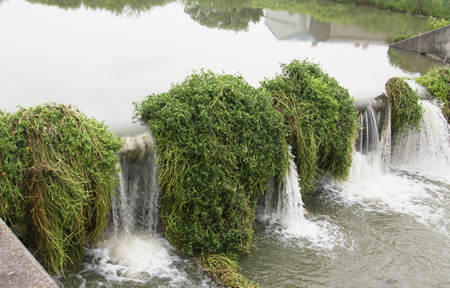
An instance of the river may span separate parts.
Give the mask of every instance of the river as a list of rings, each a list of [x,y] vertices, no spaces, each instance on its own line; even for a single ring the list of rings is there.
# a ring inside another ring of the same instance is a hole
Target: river
[[[133,101],[140,101],[150,94],[164,92],[195,70],[204,69],[234,74],[239,73],[253,86],[281,71],[279,64],[306,58],[318,63],[359,101],[381,95],[387,80],[395,76],[416,77],[438,62],[413,53],[389,49],[386,41],[402,31],[417,34],[426,31],[428,19],[361,7],[333,5],[321,7],[306,1],[118,1],[0,0],[0,93],[2,110],[13,111],[18,107],[54,102],[76,105],[89,116],[105,122],[116,133],[127,137],[128,149],[142,151],[138,156],[122,150],[121,192],[125,201],[116,200],[104,243],[87,248],[85,261],[79,271],[66,273],[67,278],[54,276],[61,287],[210,287],[215,285],[190,258],[179,256],[162,235],[157,220],[157,188],[154,168],[155,152],[150,135],[135,136],[145,131],[147,127],[132,123]],[[355,153],[351,176],[348,182],[339,183],[325,177],[319,181],[317,193],[304,200],[305,216],[293,224],[275,212],[259,211],[257,225],[257,248],[239,261],[243,274],[263,286],[284,287],[444,287],[450,286],[449,242],[450,196],[448,126],[441,123],[432,103],[424,102],[436,133],[432,136],[413,136],[405,142],[394,141],[372,153]],[[388,170],[380,163],[379,156],[388,150],[390,157]]]

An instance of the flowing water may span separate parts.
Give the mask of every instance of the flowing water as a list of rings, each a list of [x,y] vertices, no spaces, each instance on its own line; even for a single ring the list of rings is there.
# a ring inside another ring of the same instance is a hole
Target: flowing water
[[[449,215],[450,211],[450,158],[449,128],[436,103],[422,99],[425,117],[419,130],[391,139],[389,108],[381,98],[375,98],[383,92],[385,81],[394,76],[417,76],[438,62],[425,57],[388,49],[386,40],[403,30],[416,34],[426,31],[427,19],[359,7],[343,6],[319,9],[302,1],[193,1],[94,1],[0,0],[0,38],[2,42],[0,57],[0,109],[13,111],[17,105],[27,106],[52,101],[76,105],[88,115],[105,121],[115,133],[127,136],[124,148],[120,151],[121,165],[120,180],[104,241],[94,247],[87,247],[84,262],[78,271],[54,277],[61,287],[214,287],[215,283],[208,278],[191,258],[180,256],[164,237],[158,217],[157,154],[153,138],[145,126],[132,125],[133,101],[142,101],[147,94],[165,92],[173,82],[180,81],[194,69],[207,68],[216,72],[241,73],[251,86],[280,72],[279,63],[307,57],[319,63],[357,99],[361,128],[348,181],[338,182],[326,175],[318,182],[318,191],[302,200],[294,161],[283,185],[272,181],[257,210],[257,248],[239,261],[243,274],[260,284],[277,287],[450,287]]]

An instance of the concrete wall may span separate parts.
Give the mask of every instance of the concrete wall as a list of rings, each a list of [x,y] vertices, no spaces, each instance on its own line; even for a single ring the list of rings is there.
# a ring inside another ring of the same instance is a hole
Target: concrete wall
[[[438,29],[398,42],[390,45],[390,47],[403,49],[412,51],[420,53],[424,52],[428,54],[432,54],[440,57],[445,59],[448,55],[450,59],[450,25]]]
[[[4,220],[0,219],[0,287],[5,288],[11,288],[46,287],[57,288],[57,285],[38,262],[24,246],[21,242],[3,221]]]

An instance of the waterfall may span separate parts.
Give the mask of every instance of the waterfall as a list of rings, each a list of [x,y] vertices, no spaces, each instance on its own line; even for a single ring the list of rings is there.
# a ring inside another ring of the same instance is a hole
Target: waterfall
[[[379,135],[379,142],[372,136],[377,134],[369,131],[359,132],[365,137],[370,136],[364,140],[376,141],[371,145],[357,144],[348,181],[339,182],[334,180],[329,184],[325,184],[325,189],[330,189],[335,200],[350,203],[355,203],[371,211],[394,211],[414,216],[417,221],[427,223],[433,219],[440,219],[440,211],[434,203],[429,202],[433,193],[426,184],[417,179],[423,175],[429,178],[437,177],[444,180],[450,171],[449,163],[450,157],[450,128],[440,109],[437,102],[433,101],[422,100],[420,102],[424,109],[424,117],[418,130],[410,130],[406,134],[396,135],[391,140],[390,110],[388,106],[384,123]],[[367,106],[366,113],[360,119],[363,130],[377,129],[371,122],[375,117],[378,121],[381,118],[371,116],[371,109]],[[374,147],[374,149],[364,149],[364,147]]]
[[[205,286],[203,276],[193,279],[187,275],[183,266],[184,260],[177,256],[175,250],[161,234],[158,212],[158,202],[159,193],[157,171],[157,158],[156,147],[151,134],[148,132],[141,135],[125,138],[124,146],[119,152],[121,169],[118,174],[119,184],[115,195],[112,199],[112,205],[110,221],[105,236],[105,241],[93,247],[86,249],[86,254],[91,261],[82,265],[84,266],[76,277],[83,279],[93,273],[100,275],[102,280],[107,282],[112,281],[116,283],[145,283],[149,281],[154,286],[168,287]]]
[[[446,178],[450,170],[450,127],[447,121],[443,115],[439,106],[436,100],[428,101],[419,101],[424,110],[424,116],[422,121],[418,130],[411,130],[405,135],[397,135],[394,140],[393,157],[393,161],[397,169],[418,171],[428,176]]]
[[[305,217],[304,218],[305,213],[304,204],[302,198],[301,189],[299,185],[299,179],[296,166],[294,162],[292,154],[290,154],[290,165],[288,173],[284,176],[284,181],[279,183],[279,189],[277,205],[275,213],[280,222],[288,226],[291,226],[304,221]]]
[[[147,232],[152,234],[156,232],[158,220],[158,200],[159,194],[156,165],[157,157],[154,141],[150,133],[146,133],[135,137],[126,138],[123,148],[119,152],[121,169],[118,175],[119,179],[119,185],[116,196],[112,200],[112,224],[116,234],[120,232],[129,233],[137,230]]]
[[[291,154],[289,170],[282,181],[277,184],[273,178],[270,182],[268,188],[264,196],[258,203],[256,213],[259,220],[264,222],[268,221],[273,224],[279,223],[283,228],[282,234],[289,237],[306,237],[317,242],[319,238],[323,238],[323,232],[320,226],[312,222],[305,218],[306,211],[303,203],[297,168],[294,161],[294,156]]]

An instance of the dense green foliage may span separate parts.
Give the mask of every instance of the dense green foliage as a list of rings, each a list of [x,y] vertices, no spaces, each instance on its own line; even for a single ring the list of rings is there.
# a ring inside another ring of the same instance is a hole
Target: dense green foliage
[[[388,99],[391,109],[391,122],[392,132],[399,135],[404,133],[411,129],[418,129],[423,117],[423,108],[419,102],[419,95],[415,92],[412,89],[403,79],[395,77],[388,80],[385,86],[388,95]]]
[[[442,111],[448,122],[450,123],[450,68],[443,68],[435,67],[426,74],[416,78],[416,82],[428,88],[435,98],[438,98],[442,105]]]
[[[285,122],[291,129],[291,136],[289,142],[293,149],[300,179],[300,183],[304,193],[314,188],[314,180],[325,170],[338,179],[347,179],[352,161],[353,149],[357,133],[357,121],[353,98],[351,98],[347,90],[340,86],[336,80],[324,72],[319,65],[306,60],[302,61],[295,60],[288,64],[282,64],[282,73],[273,79],[262,82],[262,86],[271,91],[275,100],[276,109],[285,115]]]
[[[392,43],[395,43],[412,37],[410,33],[405,33],[407,32],[402,31],[402,33],[398,34],[392,38]]]
[[[435,18],[431,16],[430,17],[428,25],[428,31],[434,30],[445,26],[450,25],[450,20],[440,19]]]
[[[175,85],[166,93],[151,95],[140,103],[136,103],[136,118],[144,117],[148,119],[150,130],[154,133],[157,143],[159,158],[159,172],[161,191],[161,206],[160,211],[165,230],[165,235],[173,245],[183,253],[196,255],[213,254],[221,254],[234,259],[249,252],[253,244],[254,233],[253,228],[255,203],[267,188],[271,176],[284,174],[288,167],[288,150],[285,141],[287,130],[283,122],[283,116],[273,108],[273,100],[269,93],[263,89],[256,89],[247,84],[241,76],[217,75],[211,72],[202,71],[191,75],[181,83]]]
[[[83,258],[86,242],[94,243],[102,237],[110,207],[110,194],[116,183],[116,165],[118,161],[115,152],[121,147],[121,140],[108,131],[105,126],[94,119],[89,119],[79,111],[69,106],[52,104],[21,109],[14,113],[0,113],[0,216],[8,223],[25,230],[24,238],[37,244],[38,251],[57,273],[66,267],[77,266]]]

